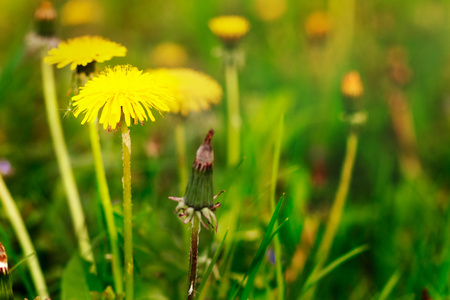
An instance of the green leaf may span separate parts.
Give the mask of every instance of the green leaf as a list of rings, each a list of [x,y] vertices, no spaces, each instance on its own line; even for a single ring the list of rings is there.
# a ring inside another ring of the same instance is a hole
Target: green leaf
[[[398,282],[401,276],[401,272],[400,269],[397,269],[390,278],[379,295],[378,300],[382,300],[389,299],[389,296],[395,286]]]
[[[91,299],[89,287],[85,274],[84,268],[83,266],[84,262],[78,254],[75,254],[71,259],[68,264],[64,270],[62,277],[62,300],[78,300]]]
[[[258,250],[247,271],[239,287],[234,287],[235,291],[231,291],[230,295],[234,295],[229,299],[236,299],[242,286],[243,286],[245,281],[248,277],[244,290],[242,293],[241,299],[247,299],[252,289],[254,281],[260,265],[264,258],[264,255],[271,242],[273,238],[278,232],[288,219],[284,221],[273,231],[275,225],[284,199],[284,194],[283,194],[276,207],[270,221],[264,237]]]
[[[222,249],[226,238],[228,233],[228,229],[227,229],[223,238],[221,242],[205,272],[201,279],[201,283],[198,287],[197,289],[197,293],[200,294],[202,289],[204,286],[216,262]]]

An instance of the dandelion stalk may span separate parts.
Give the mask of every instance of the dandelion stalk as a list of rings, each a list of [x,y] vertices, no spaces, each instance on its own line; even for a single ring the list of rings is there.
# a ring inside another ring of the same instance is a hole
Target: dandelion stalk
[[[342,215],[351,180],[352,172],[357,151],[358,139],[358,134],[361,126],[365,123],[367,116],[365,112],[361,109],[361,98],[363,91],[361,80],[358,72],[352,71],[347,74],[343,79],[342,84],[342,93],[344,97],[344,107],[345,109],[344,120],[349,124],[350,128],[346,143],[346,152],[340,178],[339,185],[333,203],[325,230],[315,258],[316,262],[315,266],[310,277],[313,278],[321,272],[330,252]],[[307,299],[312,298],[314,294],[316,285],[307,292]]]
[[[123,294],[123,287],[122,268],[118,242],[117,230],[114,221],[113,208],[112,208],[110,196],[105,174],[99,139],[98,131],[96,123],[89,123],[89,128],[90,138],[94,163],[100,196],[105,216],[108,233],[112,255],[112,268],[116,294]]]
[[[125,260],[124,258],[125,270],[125,286],[126,300],[132,300],[134,296],[134,281],[133,248],[132,225],[132,211],[131,188],[131,140],[128,126],[123,122],[121,126],[122,134],[123,170],[123,207],[124,229],[124,252]]]
[[[192,222],[191,233],[190,256],[189,265],[188,282],[187,299],[190,300],[194,299],[195,295],[196,288],[197,274],[197,270],[198,248],[199,242],[200,224],[200,220],[196,217],[194,217]]]
[[[22,217],[0,173],[0,198],[4,207],[6,214],[10,221],[21,246],[24,256],[27,257],[27,262],[31,275],[34,284],[38,295],[43,299],[47,299],[49,295],[42,270],[37,257],[33,244],[26,228]]]
[[[227,130],[228,142],[227,147],[228,159],[228,163],[230,166],[234,165],[238,162],[240,155],[240,133],[241,121],[239,105],[239,94],[238,77],[237,66],[234,59],[228,59],[225,64],[225,76],[227,99],[227,111],[228,115],[227,122]],[[231,57],[233,54],[228,55]]]
[[[67,148],[64,139],[61,123],[59,118],[53,67],[47,64],[42,59],[41,67],[43,82],[44,97],[49,125],[54,148],[60,172],[62,176],[64,186],[66,193],[76,235],[78,240],[78,244],[81,256],[88,262],[94,263],[94,257],[90,240],[85,222],[85,219],[78,191],[76,185]]]

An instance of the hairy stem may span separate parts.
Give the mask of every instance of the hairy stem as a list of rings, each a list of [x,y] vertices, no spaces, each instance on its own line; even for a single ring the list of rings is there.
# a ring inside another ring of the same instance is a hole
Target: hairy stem
[[[134,279],[133,248],[132,225],[132,211],[131,188],[131,141],[128,127],[126,125],[124,121],[121,126],[122,134],[123,166],[123,207],[124,229],[124,245],[125,281],[125,290],[126,300],[132,300],[134,297]]]
[[[190,252],[189,271],[188,278],[188,282],[187,299],[190,300],[194,299],[196,290],[197,265],[198,253],[199,236],[200,228],[200,221],[197,216],[194,216],[192,222],[192,227]]]

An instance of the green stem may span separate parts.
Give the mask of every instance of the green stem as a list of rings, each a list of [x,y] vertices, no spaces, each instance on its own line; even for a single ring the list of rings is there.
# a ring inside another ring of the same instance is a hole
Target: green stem
[[[227,121],[228,147],[227,151],[228,155],[228,165],[231,166],[235,165],[239,161],[240,155],[240,133],[241,121],[239,105],[239,92],[238,79],[237,66],[235,60],[232,56],[234,54],[230,54],[230,59],[226,60],[225,67],[225,78],[227,97],[227,109],[228,117]]]
[[[125,290],[126,300],[132,300],[134,297],[134,281],[133,248],[132,225],[132,211],[131,188],[131,142],[129,129],[123,121],[121,126],[122,134],[123,164],[123,207],[124,229],[124,248],[125,282]]]
[[[175,130],[176,143],[177,153],[178,164],[179,184],[180,194],[183,195],[185,191],[186,186],[188,179],[188,174],[186,164],[186,148],[185,143],[186,145],[185,131],[184,120],[178,120]]]
[[[334,239],[342,216],[344,206],[351,180],[352,172],[357,150],[358,136],[356,131],[352,130],[347,137],[347,143],[346,154],[343,166],[341,172],[340,182],[330,213],[327,225],[316,255],[316,264],[312,272],[312,277],[321,271],[327,259]],[[308,295],[312,298],[315,290],[315,285],[309,291]]]
[[[28,258],[26,260],[37,292],[41,299],[47,299],[49,295],[42,270],[35,250],[20,213],[10,193],[7,188],[2,176],[0,175],[0,197],[6,213],[13,227],[22,249],[24,256]]]
[[[200,225],[200,221],[197,216],[194,215],[192,222],[192,227],[190,252],[189,271],[188,277],[187,296],[187,300],[193,300],[195,297],[196,287],[197,269],[198,249],[199,239]]]
[[[89,123],[89,131],[95,169],[99,189],[101,201],[104,211],[112,255],[112,268],[115,287],[115,292],[119,295],[123,293],[123,280],[121,260],[119,251],[117,230],[114,221],[113,209],[112,206],[103,163],[99,138],[97,126],[97,123]]]
[[[41,64],[41,68],[43,80],[43,88],[48,122],[55,152],[60,172],[61,173],[71,215],[76,236],[77,236],[80,254],[85,260],[94,264],[94,257],[90,240],[85,222],[85,219],[78,191],[76,185],[70,162],[68,151],[65,142],[58,111],[58,106],[57,101],[53,67],[45,63],[42,58]]]
[[[278,132],[274,147],[274,153],[272,165],[272,172],[270,192],[270,204],[271,212],[275,212],[275,202],[276,186],[278,175],[280,156],[281,149],[282,139],[284,128],[284,112],[280,118]],[[277,300],[283,300],[285,295],[284,291],[285,289],[283,274],[282,266],[281,249],[281,245],[279,235],[276,235],[273,240],[274,244],[274,250],[276,270],[276,276],[278,288],[277,287],[278,296]],[[275,224],[276,228],[278,225],[278,220]]]

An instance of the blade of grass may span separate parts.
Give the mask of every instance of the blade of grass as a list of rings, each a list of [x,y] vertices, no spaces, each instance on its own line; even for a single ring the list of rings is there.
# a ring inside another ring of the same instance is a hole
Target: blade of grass
[[[400,269],[397,269],[389,279],[385,286],[383,288],[378,298],[378,300],[382,300],[389,299],[389,296],[392,291],[397,284],[401,276],[401,272]]]
[[[283,136],[284,126],[284,111],[281,115],[278,126],[278,130],[275,141],[274,146],[274,151],[272,165],[272,171],[270,191],[270,199],[269,197],[271,211],[274,211],[275,207],[275,200],[276,186],[278,177],[278,173],[282,140]],[[275,237],[274,242],[274,251],[276,270],[277,289],[278,295],[278,300],[284,300],[284,281],[282,268],[281,261],[281,246],[280,242],[279,237]]]
[[[284,198],[284,193],[280,199],[275,209],[270,221],[267,229],[260,246],[246,273],[238,288],[235,284],[235,286],[230,294],[230,295],[234,295],[228,299],[235,299],[237,296],[241,288],[244,283],[246,278],[249,277],[247,284],[251,286],[254,277],[250,279],[250,275],[256,275],[256,272],[251,273],[256,267],[256,271],[257,270],[264,256],[264,254],[271,241],[274,236],[272,232],[279,214]],[[286,221],[279,225],[274,234],[282,227]]]
[[[214,266],[224,245],[224,243],[228,233],[228,228],[223,238],[211,261],[208,267],[203,275],[201,279],[201,282],[198,288],[197,289],[197,293],[200,294]]]
[[[306,293],[310,287],[311,287],[321,279],[327,275],[329,273],[348,260],[361,253],[368,250],[370,248],[366,245],[364,245],[353,249],[335,260],[328,265],[319,272],[312,272],[311,274],[306,281],[303,290],[302,294]]]

